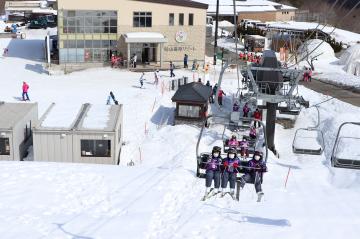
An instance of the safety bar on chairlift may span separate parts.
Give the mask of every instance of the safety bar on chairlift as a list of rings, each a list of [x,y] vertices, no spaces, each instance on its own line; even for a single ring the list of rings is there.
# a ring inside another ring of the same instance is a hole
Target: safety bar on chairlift
[[[333,167],[335,165],[333,161],[336,157],[335,156],[335,151],[337,151],[337,149],[340,137],[339,138],[342,128],[346,125],[351,125],[349,124],[360,126],[360,122],[345,122],[341,124],[338,130],[334,146],[332,151],[331,158],[331,163]]]
[[[201,156],[199,153],[199,147],[203,132],[207,124],[206,122],[211,118],[220,118],[229,121],[229,119],[224,116],[217,116],[209,115],[204,121],[204,123],[200,131],[199,137],[196,146],[196,155],[197,159]],[[266,130],[265,124],[260,120],[253,119],[254,121],[259,122],[262,127],[263,127],[265,144],[266,148],[264,160],[266,164],[268,157],[268,148]],[[240,117],[239,120],[241,121],[248,120],[250,119],[246,118]],[[228,125],[234,125],[236,124],[231,124],[231,122],[228,122],[227,126]],[[221,124],[225,125],[225,123],[219,123],[221,122],[217,123],[217,124]],[[214,123],[216,124],[216,122]]]

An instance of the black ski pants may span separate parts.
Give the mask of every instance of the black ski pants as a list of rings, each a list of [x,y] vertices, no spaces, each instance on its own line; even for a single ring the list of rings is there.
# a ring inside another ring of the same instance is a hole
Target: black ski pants
[[[253,183],[255,187],[255,189],[257,193],[261,191],[262,191],[261,183],[261,179],[260,175],[262,175],[259,173],[247,173],[241,177],[240,184],[241,188],[243,188],[244,187],[246,183]]]
[[[220,171],[207,170],[206,173],[206,177],[205,184],[206,182],[206,187],[211,187],[212,182],[214,179],[214,186],[215,188],[219,188],[220,186],[220,173],[221,175]]]
[[[222,180],[221,184],[222,188],[227,188],[227,185],[229,181],[230,183],[230,189],[235,189],[236,176],[236,172],[231,172],[233,173],[225,171],[224,172],[222,176]]]

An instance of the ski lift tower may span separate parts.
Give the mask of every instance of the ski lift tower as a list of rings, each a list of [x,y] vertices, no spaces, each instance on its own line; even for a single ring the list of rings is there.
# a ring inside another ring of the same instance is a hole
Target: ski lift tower
[[[286,109],[281,110],[285,113],[292,114],[296,111],[300,112],[300,108],[296,105],[301,105],[307,108],[309,107],[309,102],[304,100],[304,98],[295,94],[300,80],[303,76],[303,71],[291,69],[282,68],[276,57],[275,52],[270,50],[264,51],[260,66],[249,66],[247,69],[247,75],[249,79],[252,91],[248,93],[248,96],[254,97],[259,101],[259,100],[266,104],[267,113],[266,118],[266,131],[268,145],[269,149],[276,154],[275,143],[274,144],[275,128],[276,112],[280,103],[286,103]]]
[[[303,97],[297,94],[298,84],[303,77],[304,72],[300,70],[286,68],[282,68],[276,57],[275,52],[270,50],[264,50],[260,64],[253,64],[246,66],[238,65],[242,70],[242,74],[247,80],[248,92],[240,96],[249,101],[254,100],[258,102],[266,103],[267,114],[266,121],[266,131],[268,148],[276,154],[275,144],[274,143],[275,129],[276,111],[280,109],[282,114],[297,115],[299,114],[302,106],[309,108],[309,102],[305,101]],[[217,95],[222,83],[223,78],[226,70],[232,63],[230,59],[222,68],[219,78]],[[230,112],[220,107],[216,97],[215,99],[215,103],[224,115],[232,116]],[[287,105],[279,107],[280,102]],[[245,90],[242,88],[238,90]]]

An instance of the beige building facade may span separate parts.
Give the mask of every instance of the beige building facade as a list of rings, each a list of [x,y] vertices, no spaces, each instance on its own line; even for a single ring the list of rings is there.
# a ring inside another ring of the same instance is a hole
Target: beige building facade
[[[241,22],[242,19],[246,19],[259,20],[262,22],[277,21],[293,21],[295,18],[295,10],[286,10],[282,11],[278,10],[280,11],[271,11],[251,12],[239,12],[238,15],[238,22]]]
[[[163,0],[105,0],[101,1],[69,0],[58,0],[58,14],[59,56],[60,64],[67,63],[108,62],[112,53],[122,56],[129,64],[131,58],[136,55],[138,64],[153,64],[157,66],[162,66],[170,61],[182,62],[185,54],[189,55],[189,61],[196,59],[203,60],[205,56],[206,20],[207,5],[190,1],[175,0],[170,2]]]

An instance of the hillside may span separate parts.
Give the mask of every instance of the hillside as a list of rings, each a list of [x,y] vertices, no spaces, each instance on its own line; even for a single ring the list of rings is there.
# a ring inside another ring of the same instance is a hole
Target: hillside
[[[336,0],[275,0],[278,2],[291,5],[297,7],[302,10],[310,10],[310,12],[316,14],[321,20],[322,18],[322,23],[326,23],[347,30],[355,32],[360,33],[360,27],[358,24],[354,24],[354,22],[358,22],[360,17],[360,5],[348,16],[344,20],[343,18],[348,12],[352,8],[359,2],[356,0],[338,1],[334,8],[331,7]]]

